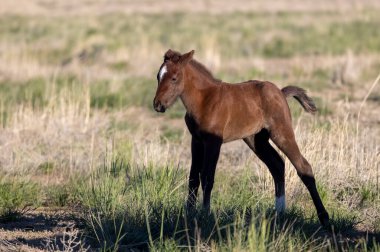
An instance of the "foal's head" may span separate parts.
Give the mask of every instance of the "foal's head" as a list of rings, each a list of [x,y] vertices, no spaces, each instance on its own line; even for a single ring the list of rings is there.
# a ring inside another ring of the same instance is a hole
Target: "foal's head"
[[[171,106],[182,93],[184,89],[184,69],[187,63],[193,58],[194,50],[184,54],[183,55],[177,52],[173,51],[169,49],[164,56],[164,61],[161,66],[157,75],[158,86],[155,97],[153,103],[154,109],[158,112],[165,112],[166,109]]]

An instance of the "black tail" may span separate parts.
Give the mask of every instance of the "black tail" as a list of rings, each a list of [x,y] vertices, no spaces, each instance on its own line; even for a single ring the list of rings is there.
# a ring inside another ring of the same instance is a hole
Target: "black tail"
[[[306,111],[313,114],[317,111],[317,109],[313,101],[310,97],[306,95],[306,91],[303,89],[298,87],[292,86],[288,86],[281,89],[281,90],[285,96],[286,97],[294,97],[302,106],[305,110]]]

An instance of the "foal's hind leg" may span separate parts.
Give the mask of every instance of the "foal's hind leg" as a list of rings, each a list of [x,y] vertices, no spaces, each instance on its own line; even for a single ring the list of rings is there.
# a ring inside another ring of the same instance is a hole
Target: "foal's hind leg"
[[[284,212],[286,206],[285,201],[285,168],[284,161],[274,148],[270,145],[269,141],[269,133],[265,128],[258,133],[244,139],[245,142],[266,165],[268,168],[274,180],[275,186],[275,193],[276,199],[275,204],[275,208],[278,213]]]
[[[329,226],[329,216],[321,200],[317,190],[314,176],[310,165],[306,159],[302,155],[299,150],[298,146],[295,140],[294,132],[290,123],[282,123],[284,124],[279,124],[277,128],[271,129],[270,136],[272,140],[284,153],[289,159],[297,171],[298,176],[299,176],[307,188],[311,196],[317,211],[318,217],[320,221],[323,226]]]

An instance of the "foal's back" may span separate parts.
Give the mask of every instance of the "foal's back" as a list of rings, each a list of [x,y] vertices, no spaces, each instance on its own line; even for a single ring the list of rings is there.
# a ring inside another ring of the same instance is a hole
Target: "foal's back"
[[[290,113],[286,98],[280,89],[272,83],[261,81],[253,80],[245,82],[234,84],[223,83],[217,84],[216,90],[211,93],[213,97],[209,99],[211,110],[209,114],[218,115],[220,126],[219,132],[223,137],[223,141],[226,142],[246,137],[254,134],[258,132],[263,128],[270,129],[275,124],[281,123],[287,125],[291,124],[291,120]]]

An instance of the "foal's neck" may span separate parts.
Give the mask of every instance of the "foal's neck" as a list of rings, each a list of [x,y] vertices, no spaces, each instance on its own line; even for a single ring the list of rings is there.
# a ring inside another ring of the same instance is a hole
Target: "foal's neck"
[[[206,106],[205,101],[208,95],[211,92],[218,87],[218,85],[215,80],[198,72],[196,68],[192,67],[189,63],[185,70],[184,78],[184,90],[180,97],[188,113],[195,117],[201,116],[199,114],[202,110],[202,106]]]

